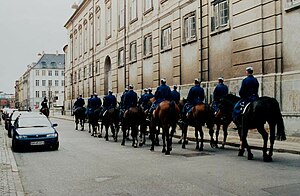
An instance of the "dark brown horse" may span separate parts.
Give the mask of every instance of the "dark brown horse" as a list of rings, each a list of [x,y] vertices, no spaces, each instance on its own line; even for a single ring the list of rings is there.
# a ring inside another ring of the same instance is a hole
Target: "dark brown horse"
[[[80,122],[81,127],[81,131],[85,130],[84,129],[85,117],[85,113],[86,109],[83,107],[78,107],[74,109],[75,122],[76,126],[75,125],[75,130],[78,130],[78,125]]]
[[[41,107],[40,112],[46,116],[48,119],[49,115],[49,108],[43,107],[45,108],[42,108]]]
[[[162,133],[163,147],[162,152],[166,154],[167,155],[169,155],[171,150],[172,150],[172,138],[174,134],[176,128],[176,124],[179,118],[179,115],[180,111],[178,106],[174,102],[166,101],[162,101],[157,108],[153,113],[153,115],[150,128],[150,135],[152,142],[150,151],[154,151],[154,146],[156,142],[155,140],[155,136],[157,131],[156,126],[161,127],[163,132]]]
[[[203,151],[203,135],[204,135],[203,131],[202,126],[206,125],[209,130],[210,138],[210,143],[211,147],[214,147],[215,143],[213,137],[214,130],[213,129],[213,112],[209,106],[203,103],[202,103],[195,105],[192,109],[191,113],[187,116],[183,115],[183,121],[185,122],[183,126],[182,127],[183,137],[182,148],[185,148],[188,128],[189,125],[195,128],[196,148],[197,149],[201,151]],[[201,143],[199,147],[199,140],[198,133],[200,133]]]
[[[119,112],[116,108],[112,108],[104,112],[102,119],[102,124],[105,128],[105,138],[107,142],[108,140],[108,129],[110,128],[113,135],[113,138],[115,142],[117,142],[117,138],[119,130]]]
[[[275,98],[265,97],[261,97],[247,106],[244,112],[241,117],[234,121],[238,128],[241,143],[238,156],[243,156],[244,152],[244,148],[247,148],[248,154],[248,158],[249,160],[253,159],[253,155],[247,141],[247,135],[249,129],[257,129],[262,136],[264,141],[263,148],[263,159],[266,163],[272,161],[273,149],[275,139],[276,125],[277,127],[277,140],[284,140],[286,139],[283,120],[279,105],[279,104]],[[269,154],[267,154],[268,133],[264,127],[267,122],[270,130],[270,145]]]
[[[137,147],[138,139],[138,126],[142,124],[142,121],[144,121],[144,114],[142,110],[138,107],[130,107],[126,112],[125,110],[124,117],[122,127],[123,135],[123,139],[121,145],[125,145],[125,141],[127,136],[127,130],[131,129],[132,142],[132,146],[136,148]]]

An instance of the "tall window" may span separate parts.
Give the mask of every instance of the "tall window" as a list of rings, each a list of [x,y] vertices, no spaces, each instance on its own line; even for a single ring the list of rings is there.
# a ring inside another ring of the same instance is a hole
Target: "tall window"
[[[212,2],[212,9],[211,26],[211,30],[212,32],[223,28],[228,26],[229,24],[229,9],[228,2],[227,0],[219,1],[221,0]]]
[[[79,69],[78,72],[78,79],[80,82],[81,78],[81,69]],[[84,76],[83,75],[83,77],[84,77]]]
[[[100,15],[101,17],[100,8],[97,9],[96,18],[95,25],[96,33],[95,37],[96,41],[95,39],[97,45],[100,44],[101,40],[100,42],[101,38],[101,28],[100,30],[101,26],[101,20]]]
[[[96,74],[100,73],[100,61],[97,61],[96,63],[95,72]]]
[[[94,42],[93,38],[94,36],[93,21],[93,16],[91,13],[90,18],[90,22],[89,29],[90,27],[89,32],[89,42],[90,48],[91,50],[94,46],[93,40]]]
[[[130,60],[131,62],[135,62],[137,59],[137,48],[135,40],[134,42],[130,43]]]
[[[42,97],[46,97],[46,91],[42,91]]]
[[[46,74],[46,70],[42,70],[42,76],[45,76]]]
[[[82,46],[83,47],[82,43],[83,39],[82,34],[82,26],[80,26],[79,33],[79,41],[78,39],[79,43],[79,56],[82,56],[82,48],[83,50]]]
[[[119,2],[119,8],[118,6],[119,10],[118,12],[119,18],[119,29],[122,29],[124,26],[124,0],[118,0]]]
[[[46,86],[46,80],[42,80],[42,86]]]
[[[55,80],[55,86],[59,86],[59,80]]]
[[[39,80],[36,80],[36,86],[39,86]]]
[[[144,11],[146,12],[152,10],[153,6],[153,4],[152,0],[144,0]]]
[[[124,66],[124,49],[122,48],[123,49],[119,49],[118,56],[118,66],[120,67]]]
[[[61,80],[61,86],[64,86],[64,80]]]
[[[48,86],[52,86],[52,80],[48,80]]]
[[[86,73],[87,68],[85,67],[84,66],[83,73],[83,79],[86,78],[87,72]]]
[[[74,56],[76,60],[78,56],[77,57],[78,51],[78,42],[77,33],[76,31],[74,42]]]
[[[148,56],[152,55],[152,36],[150,33],[148,36],[147,34],[144,38],[144,56]]]
[[[36,70],[36,76],[39,76],[39,70]]]
[[[40,96],[39,91],[37,91],[35,92],[36,96],[34,97],[39,98]]]
[[[87,77],[92,76],[93,75],[92,70],[92,64],[89,64],[89,67]]]
[[[87,52],[88,44],[88,30],[87,23],[85,20],[84,29],[84,39],[83,43],[84,47],[83,46],[84,50],[84,54],[85,53]]]
[[[287,2],[288,6],[292,6],[297,4],[300,5],[300,0],[287,0]]]
[[[48,72],[48,76],[52,76],[52,70],[49,70]]]
[[[58,76],[59,74],[59,73],[56,69],[55,71],[55,76]]]
[[[70,41],[69,45],[70,43],[70,48],[69,57],[71,62],[73,62],[73,35],[71,35],[70,38],[69,42]]]
[[[161,49],[164,50],[171,48],[171,26],[169,26],[167,27],[162,29],[161,36]]]
[[[185,42],[188,42],[196,40],[196,18],[195,13],[192,13],[188,14],[188,15],[184,17],[184,35],[183,37]]]
[[[137,0],[131,0],[131,4],[130,7],[131,5],[130,10],[130,20],[132,21],[136,19],[137,19]]]
[[[110,3],[108,3],[106,9],[106,37],[109,38],[111,37],[111,7]]]

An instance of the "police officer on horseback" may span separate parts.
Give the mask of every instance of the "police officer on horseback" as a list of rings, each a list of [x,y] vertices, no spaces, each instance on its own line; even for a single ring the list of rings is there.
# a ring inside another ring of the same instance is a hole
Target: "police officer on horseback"
[[[177,104],[179,104],[180,98],[180,94],[177,90],[177,85],[175,85],[174,84],[173,89],[171,92],[171,100],[175,102]]]
[[[218,84],[215,88],[213,93],[213,97],[212,110],[213,108],[215,115],[219,109],[219,103],[221,99],[228,95],[228,87],[222,82],[224,82],[224,78],[223,77],[219,77],[218,80]]]
[[[183,114],[187,114],[188,115],[191,111],[194,106],[200,103],[204,103],[203,102],[205,98],[204,90],[200,85],[200,81],[196,78],[194,81],[194,85],[189,91],[187,98],[187,103],[184,105],[183,110]]]
[[[85,104],[85,102],[83,98],[82,99],[82,95],[79,95],[79,96],[75,102],[74,105],[74,110],[75,110],[80,107],[83,107]]]
[[[49,109],[48,108],[48,101],[46,97],[44,97],[44,99],[41,103],[41,110],[45,108]]]
[[[148,90],[146,87],[144,90],[144,94],[142,94],[140,99],[139,100],[139,105],[141,105],[141,106],[144,110],[149,109],[148,106],[149,98],[148,94],[149,96],[148,91]]]
[[[90,101],[90,106],[93,112],[94,110],[95,112],[95,110],[100,108],[102,104],[102,102],[100,98],[98,97],[97,93],[94,93],[94,95],[92,99]]]
[[[236,122],[242,113],[242,111],[247,104],[254,101],[258,99],[258,93],[259,83],[257,79],[253,76],[253,67],[247,67],[246,69],[246,73],[247,77],[243,79],[241,87],[239,91],[239,96],[240,94],[241,100],[234,106],[233,115],[233,120]]]
[[[137,105],[137,94],[138,93],[134,92],[133,88],[134,88],[132,84],[130,85],[129,86],[129,91],[125,94],[124,99],[124,107],[125,111],[129,109],[131,107],[136,107]]]
[[[121,94],[120,108],[123,109],[124,107],[124,101],[125,95],[128,91],[128,88],[126,87],[122,95]]]
[[[148,98],[149,100],[154,97],[153,93],[152,92],[152,88],[149,87],[148,90]]]
[[[103,99],[103,106],[100,116],[103,116],[106,111],[108,110],[116,107],[117,103],[116,97],[114,96],[112,90],[110,90],[108,91],[108,95],[106,95]]]
[[[154,96],[155,98],[155,100],[149,110],[147,118],[147,121],[150,121],[151,115],[153,112],[162,101],[167,100],[171,100],[171,90],[169,86],[167,85],[166,84],[166,79],[161,79],[161,85],[158,87],[157,88]]]

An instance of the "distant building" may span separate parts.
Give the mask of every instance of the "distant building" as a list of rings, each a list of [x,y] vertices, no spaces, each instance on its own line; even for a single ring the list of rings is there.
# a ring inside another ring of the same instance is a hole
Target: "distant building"
[[[39,59],[37,63],[34,63],[28,66],[28,68],[24,74],[16,81],[15,90],[16,90],[17,104],[21,109],[38,109],[40,108],[40,104],[45,97],[47,98],[50,107],[62,107],[64,99],[64,78],[65,54],[42,54]]]
[[[0,109],[7,108],[15,108],[15,96],[13,94],[9,94],[1,92],[0,93]]]
[[[299,44],[300,22],[299,12],[300,8],[300,0],[266,0],[262,1],[240,0],[134,0],[127,1],[119,0],[92,1],[83,0],[74,13],[65,24],[68,34],[68,45],[65,49],[66,57],[66,99],[65,106],[67,110],[71,108],[72,103],[80,93],[86,98],[94,91],[102,96],[107,93],[108,89],[112,89],[115,93],[120,94],[128,84],[134,84],[135,88],[141,92],[143,88],[150,87],[154,88],[158,85],[161,78],[166,78],[169,85],[178,84],[181,95],[185,97],[195,78],[200,78],[206,91],[207,102],[211,102],[211,95],[217,83],[217,78],[223,75],[231,93],[238,94],[242,79],[245,77],[245,67],[254,66],[254,74],[260,82],[259,95],[275,97],[280,104],[288,133],[300,132],[299,126],[295,126],[300,118],[300,62],[299,58],[300,50]]]

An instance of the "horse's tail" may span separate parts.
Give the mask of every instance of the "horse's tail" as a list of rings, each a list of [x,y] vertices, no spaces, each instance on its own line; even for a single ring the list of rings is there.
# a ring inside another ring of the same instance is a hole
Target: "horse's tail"
[[[172,119],[177,121],[178,117],[177,118],[177,113],[175,107],[175,102],[174,101],[170,101],[169,106],[170,104],[169,115],[171,118]]]
[[[284,123],[280,109],[278,102],[276,100],[277,107],[276,105],[277,120],[276,118],[277,126],[277,137],[276,135],[277,140],[283,141],[286,140],[286,136],[285,131]]]

